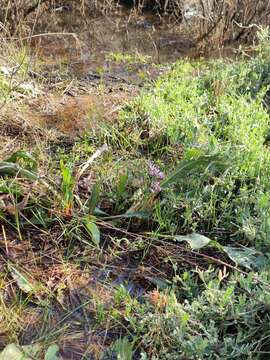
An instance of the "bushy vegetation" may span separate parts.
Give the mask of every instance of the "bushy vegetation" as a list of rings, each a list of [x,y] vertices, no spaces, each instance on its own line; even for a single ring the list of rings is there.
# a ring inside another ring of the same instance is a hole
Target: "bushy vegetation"
[[[162,359],[266,359],[270,351],[269,304],[269,177],[270,173],[269,136],[269,70],[270,53],[268,32],[262,29],[255,57],[248,59],[242,54],[237,60],[179,61],[150,88],[144,89],[140,96],[123,107],[115,124],[101,119],[95,128],[69,148],[40,137],[32,149],[27,142],[21,149],[2,158],[0,165],[0,217],[1,225],[0,248],[0,344],[2,348],[12,342],[22,345],[8,350],[22,354],[27,353],[29,358],[68,358],[65,348],[79,358]],[[9,103],[22,103],[5,84],[17,74],[1,73],[0,82]],[[120,61],[130,61],[129,57],[122,56]],[[69,342],[79,346],[70,350]],[[89,112],[90,121],[94,112]]]
[[[248,61],[240,59],[236,62],[212,61],[206,63],[192,64],[182,61],[175,65],[169,74],[157,81],[155,90],[140,97],[132,108],[131,122],[139,134],[143,125],[141,119],[146,118],[145,122],[150,126],[147,144],[158,160],[171,149],[181,149],[181,155],[176,161],[188,161],[197,157],[219,155],[219,165],[193,169],[162,195],[161,211],[165,219],[171,219],[167,224],[167,231],[183,229],[213,232],[219,236],[221,240],[241,241],[245,244],[256,245],[262,248],[268,247],[269,204],[268,199],[269,154],[268,149],[269,117],[266,101],[268,88],[266,75],[269,68],[268,60],[259,56]]]

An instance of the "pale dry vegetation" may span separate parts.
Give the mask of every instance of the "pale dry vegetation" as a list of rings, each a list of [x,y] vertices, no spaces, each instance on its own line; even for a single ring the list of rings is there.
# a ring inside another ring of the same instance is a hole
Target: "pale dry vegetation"
[[[72,1],[40,0],[1,0],[0,5],[0,20],[2,24],[2,32],[5,28],[13,33],[17,33],[21,25],[26,22],[29,17],[34,23],[38,22],[39,15],[45,11],[50,12],[65,7],[69,7],[76,8],[82,15],[93,16],[98,13],[109,14],[119,8],[119,4],[134,5],[139,12],[146,8],[163,13],[170,14],[170,21],[188,26],[189,31],[197,42],[223,47],[226,44],[238,41],[252,41],[259,26],[267,24],[269,20],[270,10],[270,2],[267,0],[165,0],[132,0],[128,1],[112,0],[86,0]]]

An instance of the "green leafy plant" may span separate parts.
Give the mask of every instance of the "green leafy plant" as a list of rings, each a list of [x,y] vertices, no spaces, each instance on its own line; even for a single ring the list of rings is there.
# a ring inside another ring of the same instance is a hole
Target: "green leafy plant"
[[[117,360],[132,360],[133,358],[133,346],[126,337],[122,339],[118,339],[114,344],[113,347],[117,357]]]
[[[72,213],[73,209],[74,195],[75,179],[72,174],[72,170],[70,166],[64,164],[64,163],[61,159],[60,164],[61,174],[62,178],[61,189],[61,197],[62,203],[61,205],[64,213],[69,217]]]

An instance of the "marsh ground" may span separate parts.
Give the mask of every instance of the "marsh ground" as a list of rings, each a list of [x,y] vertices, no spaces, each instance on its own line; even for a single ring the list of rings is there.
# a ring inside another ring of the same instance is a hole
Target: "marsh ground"
[[[36,26],[35,33],[18,41],[2,37],[0,77],[1,108],[0,149],[0,336],[1,360],[24,359],[267,359],[269,352],[269,115],[268,111],[269,61],[269,34],[265,29],[258,32],[259,42],[250,53],[240,52],[232,58],[198,59],[199,54],[183,31],[181,38],[177,29],[160,17],[123,10],[110,17],[82,18],[66,9],[57,8],[49,14],[45,12]]]

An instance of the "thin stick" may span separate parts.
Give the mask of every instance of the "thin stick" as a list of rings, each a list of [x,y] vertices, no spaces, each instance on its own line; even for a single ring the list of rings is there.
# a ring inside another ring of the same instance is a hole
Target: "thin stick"
[[[2,225],[2,231],[5,244],[6,252],[7,255],[9,255],[9,251],[8,247],[6,234],[4,225]]]
[[[102,155],[102,153],[108,150],[108,146],[109,145],[105,144],[95,152],[90,158],[82,167],[80,171],[79,171],[77,176],[77,180],[79,180],[79,179],[86,171],[96,158],[97,158]]]
[[[48,36],[70,36],[74,37],[75,41],[76,40],[79,44],[80,42],[76,34],[77,33],[65,33],[53,32],[50,32],[46,33],[42,33],[38,34],[30,35],[26,37],[20,38],[16,40],[17,42],[30,39],[33,38],[43,37]]]

